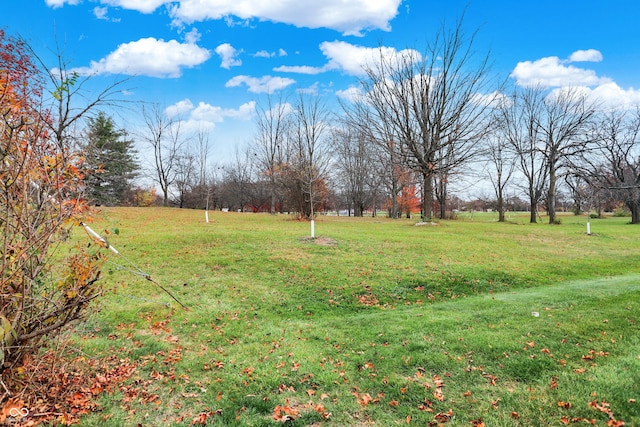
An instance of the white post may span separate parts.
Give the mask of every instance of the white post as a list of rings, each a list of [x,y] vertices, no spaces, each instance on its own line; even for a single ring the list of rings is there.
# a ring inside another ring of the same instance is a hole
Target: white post
[[[206,209],[205,214],[205,220],[207,224],[209,223],[209,219],[208,212]]]
[[[590,215],[589,213],[587,224],[587,235],[591,235],[590,224]]]
[[[311,232],[311,238],[314,239],[315,237],[315,226],[313,218],[310,222]]]

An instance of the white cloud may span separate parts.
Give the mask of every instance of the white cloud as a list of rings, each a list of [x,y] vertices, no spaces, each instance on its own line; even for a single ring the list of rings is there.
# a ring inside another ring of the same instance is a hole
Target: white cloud
[[[347,35],[360,35],[362,31],[373,29],[390,30],[389,22],[397,15],[401,0],[292,0],[269,1],[259,0],[182,0],[177,2],[170,7],[170,14],[176,21],[188,23],[210,19],[223,19],[233,16],[243,20],[250,19],[266,20],[274,22],[289,24],[299,27],[314,28],[330,28],[341,32]],[[122,2],[136,0],[116,0]]]
[[[282,66],[274,68],[274,71],[283,72],[287,72],[313,75],[332,70],[339,70],[349,75],[362,77],[366,75],[365,69],[378,63],[381,57],[386,61],[394,62],[400,58],[410,58],[418,62],[422,57],[420,53],[411,49],[407,49],[399,51],[392,47],[380,47],[372,48],[355,45],[341,41],[334,41],[332,42],[324,42],[319,45],[322,52],[328,60],[327,64],[321,67],[305,66]]]
[[[197,66],[209,59],[211,52],[192,43],[180,43],[175,40],[165,41],[150,37],[119,45],[117,49],[99,61],[92,61],[90,66],[72,70],[84,74],[113,74],[142,75],[154,77],[179,77],[182,73],[182,69]]]
[[[319,84],[318,82],[314,82],[311,86],[304,88],[298,88],[297,92],[302,94],[317,95],[319,92]]]
[[[53,8],[56,8],[64,6],[66,4],[72,5],[76,5],[80,3],[80,0],[45,0],[46,5]]]
[[[336,95],[340,98],[350,102],[354,102],[362,99],[363,93],[359,87],[352,86],[347,89],[336,91]]]
[[[242,61],[236,57],[243,51],[237,51],[233,46],[228,43],[224,43],[216,47],[215,51],[220,57],[222,61],[221,66],[222,68],[229,69],[234,66],[238,66],[242,65]]]
[[[106,7],[94,7],[93,12],[93,13],[96,18],[100,20],[104,20],[114,22],[120,22],[120,19],[112,18],[111,19],[108,15],[108,8]]]
[[[624,89],[607,77],[599,77],[594,70],[576,67],[568,64],[575,62],[599,62],[603,60],[602,53],[594,49],[579,50],[572,53],[567,60],[561,60],[557,57],[548,57],[533,61],[526,61],[518,63],[512,72],[511,77],[516,79],[517,84],[522,86],[537,85],[554,89],[550,92],[552,97],[568,87],[577,88],[592,101],[600,104],[606,108],[620,108],[625,109],[634,108],[640,104],[640,91],[633,88]]]
[[[241,105],[236,109],[223,108],[200,101],[196,107],[190,99],[184,99],[170,106],[165,109],[165,115],[170,118],[181,117],[181,122],[182,130],[188,134],[197,132],[201,130],[211,131],[215,128],[216,124],[221,123],[228,119],[247,121],[252,119],[255,113],[256,107],[255,101],[250,101]]]
[[[330,69],[326,66],[321,67],[305,66],[280,66],[272,69],[277,72],[295,73],[302,74],[314,75],[322,73],[327,71]]]
[[[586,50],[579,50],[572,53],[569,58],[569,62],[600,62],[604,59],[602,53],[597,50],[593,49]]]
[[[252,56],[256,57],[269,58],[276,56],[274,52],[269,52],[265,50],[262,50],[257,52]]]
[[[165,4],[176,25],[201,21],[222,19],[235,25],[238,20],[246,24],[250,20],[269,21],[307,28],[330,28],[341,32],[346,35],[360,35],[363,31],[379,29],[386,31],[390,30],[390,22],[397,15],[401,0],[283,0],[275,1],[253,0],[100,0],[101,4],[150,14]],[[54,8],[62,7],[66,4],[73,5],[79,4],[82,0],[45,0],[47,5]]]
[[[586,95],[595,102],[603,104],[601,106],[607,108],[626,109],[631,109],[640,106],[640,91],[632,88],[626,89],[622,88],[614,82],[610,82],[598,86],[594,88],[583,88]]]
[[[116,7],[119,7],[125,9],[134,10],[142,13],[149,14],[155,11],[159,7],[167,2],[167,0],[101,0],[101,3]]]
[[[255,53],[253,56],[256,57],[270,58],[278,56],[282,57],[283,56],[287,56],[287,52],[283,49],[281,48],[276,52],[270,52],[265,50],[261,50]]]
[[[191,111],[194,107],[192,102],[188,99],[184,99],[166,108],[164,113],[167,117],[172,118],[177,116],[181,116]]]
[[[287,78],[268,76],[264,76],[260,78],[252,77],[244,75],[240,75],[232,78],[225,85],[225,87],[237,87],[243,85],[243,84],[247,86],[249,91],[255,93],[273,93],[274,91],[281,90],[295,83],[295,80]]]
[[[488,94],[483,94],[477,93],[473,95],[471,99],[474,103],[478,105],[494,107],[498,107],[502,105],[507,105],[512,101],[503,92],[495,91]]]
[[[241,105],[238,109],[225,109],[218,106],[213,106],[204,102],[200,102],[196,108],[190,113],[190,118],[201,121],[220,122],[224,121],[225,118],[231,118],[239,120],[249,120],[252,118],[255,111],[255,101],[251,101]]]
[[[596,75],[595,71],[587,69],[576,67],[572,65],[566,65],[566,61],[562,61],[557,56],[552,56],[533,61],[527,61],[519,62],[511,73],[511,77],[516,79],[518,85],[523,86],[527,86],[540,85],[546,87],[579,86],[593,86],[609,82],[610,80],[606,78],[601,78]]]
[[[201,35],[199,32],[196,28],[193,28],[192,30],[186,33],[184,38],[186,42],[190,44],[194,44],[201,40]]]
[[[103,20],[108,20],[107,14],[108,10],[108,8],[104,7],[94,7],[93,12],[94,16],[98,19]]]
[[[386,61],[394,62],[400,58],[410,58],[415,61],[419,61],[423,58],[420,53],[412,49],[406,49],[399,51],[392,47],[380,47],[372,48],[354,45],[341,41],[335,41],[333,42],[323,42],[320,46],[321,51],[329,60],[328,67],[334,69],[339,69],[350,75],[359,76],[365,75],[365,68],[373,66],[380,62],[381,56]]]

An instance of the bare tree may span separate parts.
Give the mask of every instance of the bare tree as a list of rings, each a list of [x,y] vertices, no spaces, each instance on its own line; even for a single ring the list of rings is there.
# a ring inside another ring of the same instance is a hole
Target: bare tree
[[[610,112],[602,116],[595,128],[598,148],[582,157],[586,177],[592,185],[596,185],[602,189],[610,191],[630,209],[632,217],[631,224],[640,224],[640,107],[633,112],[619,110]]]
[[[197,175],[197,185],[202,186],[206,185],[207,179],[208,162],[210,153],[210,146],[209,135],[202,129],[198,131],[197,138],[197,153],[196,157]]]
[[[254,170],[253,156],[248,150],[240,151],[236,148],[235,155],[232,162],[224,166],[224,171],[222,181],[222,195],[223,201],[230,210],[238,210],[244,212],[248,204],[252,197],[252,188],[254,184],[253,170]]]
[[[386,196],[390,202],[389,217],[394,219],[399,218],[400,214],[398,206],[398,196],[403,189],[404,183],[403,178],[406,174],[407,166],[403,155],[400,150],[401,146],[397,141],[393,130],[392,123],[379,119],[378,111],[371,107],[368,100],[368,96],[366,95],[355,98],[352,103],[342,103],[344,114],[343,120],[349,128],[362,135],[369,144],[368,150],[373,154],[374,168],[378,174],[380,186],[386,189]]]
[[[198,179],[198,159],[195,154],[186,151],[176,156],[175,161],[175,176],[174,183],[176,190],[175,203],[181,208],[185,207],[185,198],[197,187]]]
[[[338,182],[342,184],[345,193],[348,199],[348,205],[353,207],[354,216],[362,216],[377,182],[375,178],[376,170],[374,164],[374,145],[367,141],[366,135],[356,129],[344,127],[335,129],[332,133],[332,148],[335,160],[335,171]]]
[[[270,202],[270,213],[275,214],[279,190],[281,186],[280,179],[284,162],[292,109],[285,96],[281,93],[280,97],[275,102],[269,94],[266,99],[266,105],[257,107],[257,125],[258,131],[254,143],[254,148],[257,160],[262,172],[267,178],[269,184]]]
[[[381,48],[379,60],[366,68],[367,78],[362,81],[366,102],[372,110],[371,118],[387,123],[391,128],[408,165],[421,175],[423,194],[423,218],[432,218],[434,202],[434,178],[438,173],[446,174],[465,163],[476,155],[478,143],[488,132],[488,114],[492,99],[484,99],[480,94],[494,93],[489,77],[488,54],[476,60],[474,49],[475,32],[468,38],[464,33],[461,19],[453,30],[447,30],[443,25],[434,42],[428,45],[424,56],[412,50],[405,50],[389,58]],[[490,98],[495,95],[484,95]]]
[[[143,140],[150,146],[153,151],[153,173],[152,171],[153,180],[160,186],[163,197],[163,206],[168,206],[170,199],[170,190],[176,179],[178,158],[183,142],[181,138],[180,125],[180,121],[169,118],[163,112],[158,105],[154,105],[149,109],[143,107],[143,117],[147,128],[146,133],[141,136]]]
[[[68,150],[77,139],[75,129],[81,120],[105,107],[122,107],[125,102],[124,98],[118,98],[124,90],[123,85],[129,80],[128,78],[115,80],[110,84],[103,87],[97,92],[93,93],[87,88],[95,75],[91,74],[81,74],[76,71],[71,71],[60,46],[56,44],[55,58],[57,63],[55,67],[49,66],[33,49],[26,41],[24,46],[28,53],[37,60],[47,81],[47,85],[53,89],[47,93],[52,98],[43,100],[43,104],[51,105],[51,109],[43,110],[55,118],[55,120],[45,120],[55,140],[62,149]]]
[[[306,96],[300,92],[295,109],[290,135],[294,154],[294,169],[301,185],[301,189],[305,204],[301,213],[311,221],[311,238],[315,238],[314,220],[315,214],[315,206],[320,200],[319,186],[326,176],[327,169],[330,159],[327,141],[327,131],[329,116],[329,112],[318,96]]]
[[[560,89],[551,93],[544,98],[541,114],[536,121],[539,128],[539,135],[543,137],[544,145],[544,154],[548,171],[547,209],[549,216],[549,224],[556,223],[556,191],[559,175],[572,158],[584,152],[590,140],[591,121],[596,112],[596,106],[587,100],[586,95],[578,89],[569,87]]]
[[[537,223],[537,207],[546,186],[548,174],[547,160],[543,153],[545,148],[541,144],[539,121],[544,94],[543,88],[532,87],[523,89],[516,89],[510,97],[499,102],[497,137],[507,141],[517,160],[519,172],[523,175],[526,182],[525,189],[530,205],[530,223]]]
[[[497,210],[499,214],[499,222],[505,222],[505,190],[515,170],[516,162],[515,158],[509,155],[514,152],[509,150],[508,142],[504,139],[498,137],[490,139],[487,145],[487,149],[486,153],[488,158],[486,171],[495,193],[497,202]]]

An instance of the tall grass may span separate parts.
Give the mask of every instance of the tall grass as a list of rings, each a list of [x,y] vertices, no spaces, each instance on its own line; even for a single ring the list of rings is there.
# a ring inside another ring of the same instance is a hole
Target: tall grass
[[[116,353],[139,364],[136,376],[119,391],[104,398],[102,412],[85,417],[82,425],[190,425],[198,415],[209,425],[226,426],[316,425],[341,426],[439,425],[546,426],[591,422],[604,426],[612,420],[640,425],[640,328],[640,229],[619,218],[591,220],[592,235],[586,235],[586,217],[562,216],[562,225],[528,224],[526,216],[512,215],[509,223],[499,223],[489,214],[421,226],[404,219],[321,217],[316,223],[317,240],[308,240],[308,224],[280,215],[210,213],[211,223],[205,223],[203,211],[152,208],[146,209],[104,209],[91,227],[104,233],[124,257],[111,256],[105,276],[111,290],[102,301],[101,310],[77,331],[79,345],[90,358]],[[154,284],[126,267],[136,265],[191,309],[183,310]],[[133,400],[125,394],[132,388],[140,391]]]

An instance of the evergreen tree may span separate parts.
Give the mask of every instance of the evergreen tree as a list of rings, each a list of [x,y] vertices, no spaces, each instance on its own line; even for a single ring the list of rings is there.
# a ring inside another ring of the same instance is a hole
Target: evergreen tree
[[[119,205],[123,204],[132,185],[132,181],[138,174],[139,166],[135,157],[136,152],[133,147],[133,140],[127,138],[128,134],[125,130],[117,129],[113,120],[101,111],[96,118],[90,118],[87,133],[86,145],[84,146],[86,163],[90,171],[85,178],[87,197],[91,202],[101,205]]]

